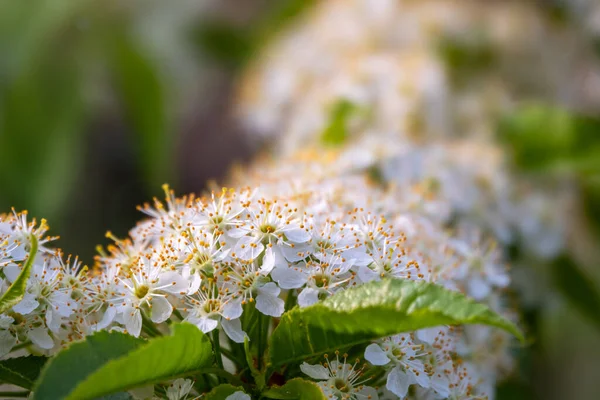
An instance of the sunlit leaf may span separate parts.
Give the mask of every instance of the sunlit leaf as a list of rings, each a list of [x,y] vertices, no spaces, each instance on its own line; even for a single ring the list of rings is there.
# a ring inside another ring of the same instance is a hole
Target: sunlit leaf
[[[209,392],[202,397],[203,400],[226,400],[227,396],[231,395],[236,392],[241,391],[243,392],[243,388],[237,387],[230,384],[222,384],[214,388]]]
[[[83,352],[85,347],[70,348],[59,354],[57,359],[75,358],[68,366],[56,364],[56,360],[51,361],[41,378],[40,383],[33,399],[51,399],[62,398],[74,400],[94,399],[109,394],[189,375],[211,364],[213,359],[211,341],[196,326],[185,323],[175,325],[173,335],[156,338],[109,359],[104,358],[90,366],[88,359],[96,360]],[[110,333],[105,339],[104,346],[110,348],[113,340],[123,341],[122,335]],[[72,370],[79,370],[78,365],[82,364],[83,372],[76,373],[79,379],[72,379]]]
[[[0,361],[0,381],[31,390],[39,375],[42,368],[47,360],[46,357],[29,355],[31,356],[12,358]]]
[[[31,271],[38,249],[38,241],[36,235],[30,235],[30,248],[29,255],[20,273],[15,281],[10,286],[0,299],[0,314],[5,312],[17,304],[23,299]]]
[[[276,399],[315,400],[327,400],[321,389],[316,383],[299,378],[289,380],[284,386],[271,388],[262,394],[265,398]]]
[[[274,368],[345,347],[364,343],[386,336],[440,325],[483,324],[494,326],[507,330],[523,341],[523,336],[517,327],[482,304],[481,305],[461,294],[430,283],[405,280],[383,280],[379,282],[373,282],[340,292],[322,302],[306,308],[296,308],[282,316],[279,324],[271,335],[269,351],[271,366]]]
[[[85,341],[75,343],[59,353],[46,364],[35,387],[34,399],[62,399],[67,397],[71,391],[92,374],[110,361],[117,359],[144,344],[144,341],[123,333],[102,331],[86,337]]]

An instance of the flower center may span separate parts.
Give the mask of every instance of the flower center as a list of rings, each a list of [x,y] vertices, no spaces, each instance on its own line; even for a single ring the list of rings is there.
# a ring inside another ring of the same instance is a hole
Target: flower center
[[[199,252],[194,256],[192,268],[194,272],[198,272],[203,273],[211,277],[214,273],[214,269],[210,255],[203,253]]]
[[[145,285],[139,285],[135,290],[135,296],[139,299],[143,299],[148,293],[150,289],[149,286]]]
[[[326,240],[322,239],[317,241],[317,247],[322,250],[327,250],[333,248],[333,244]]]
[[[204,304],[203,308],[206,313],[206,314],[210,314],[216,312],[220,309],[221,306],[221,302],[217,299],[208,299]]]
[[[338,378],[336,379],[335,380],[334,385],[337,390],[343,393],[347,393],[351,390],[350,389],[346,381],[342,379]]]
[[[318,274],[314,275],[314,281],[316,286],[320,288],[327,287],[330,281],[330,277],[326,275],[321,273],[322,274]]]
[[[276,227],[272,225],[268,224],[265,224],[260,227],[260,231],[265,234],[271,234],[275,232],[276,231]]]
[[[244,276],[241,283],[241,284],[244,289],[249,289],[252,287],[256,277],[254,274],[249,273],[245,275]]]
[[[398,348],[394,348],[392,351],[392,355],[398,359],[400,359],[404,356],[404,352],[400,349]]]

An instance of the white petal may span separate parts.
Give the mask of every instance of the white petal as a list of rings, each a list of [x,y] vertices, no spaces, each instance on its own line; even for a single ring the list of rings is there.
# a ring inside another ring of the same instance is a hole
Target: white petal
[[[141,315],[140,310],[132,306],[128,306],[123,309],[122,317],[126,328],[129,334],[136,337],[140,335],[142,324],[142,319]]]
[[[235,299],[237,300],[232,300],[227,303],[223,308],[222,316],[227,319],[235,319],[239,318],[242,314],[243,312],[243,308],[241,303],[241,299]]]
[[[231,248],[223,249],[222,247],[221,250],[213,257],[213,261],[218,262],[220,262],[224,260],[229,254],[231,250]]]
[[[242,260],[248,261],[256,259],[264,249],[264,245],[261,243],[256,241],[256,239],[252,237],[245,236],[240,238],[234,248],[235,257],[236,257]]]
[[[4,314],[0,314],[0,329],[7,329],[11,326],[14,321],[14,318],[11,317]]]
[[[61,316],[50,307],[47,308],[45,318],[47,327],[53,332],[57,334],[60,329],[60,327],[62,323],[62,319]]]
[[[36,300],[36,296],[28,292],[19,303],[12,308],[17,313],[24,315],[28,314],[35,310],[39,306],[39,302]]]
[[[71,298],[70,294],[62,292],[54,292],[51,296],[50,301],[53,307],[54,311],[63,317],[69,317],[73,312],[73,301]]]
[[[403,399],[406,395],[409,387],[411,383],[411,378],[397,367],[394,367],[390,372],[387,378],[386,388],[396,395]]]
[[[354,259],[353,259],[342,263],[338,268],[339,269],[337,273],[339,275],[341,275],[347,272],[351,269],[354,264]]]
[[[450,396],[450,384],[449,380],[445,374],[443,374],[440,376],[436,373],[430,378],[430,387],[438,394],[443,398],[446,398]]]
[[[28,337],[34,344],[43,349],[52,349],[54,346],[54,342],[52,338],[48,333],[46,328],[39,327],[33,329],[28,332]]]
[[[366,252],[366,249],[361,247],[347,250],[342,253],[343,257],[349,260],[353,260],[353,264],[359,266],[366,266],[373,262],[373,257]]]
[[[256,309],[262,313],[269,316],[275,317],[279,317],[283,314],[284,310],[284,301],[278,297],[270,294],[266,292],[261,292],[256,298]]]
[[[308,275],[296,269],[284,267],[285,268],[275,268],[271,273],[271,278],[277,282],[280,288],[285,289],[294,289],[302,287],[308,280]]]
[[[473,277],[468,282],[468,294],[476,300],[481,300],[488,296],[491,291],[491,289],[488,283],[482,279],[478,277]]]
[[[311,236],[309,232],[305,229],[303,229],[298,227],[296,228],[290,228],[285,230],[284,232],[285,236],[288,240],[289,241],[296,243],[304,243],[310,240]]]
[[[298,303],[300,307],[306,307],[314,304],[318,302],[319,300],[319,291],[315,289],[309,288],[304,288],[301,292],[298,297]]]
[[[305,374],[309,376],[314,379],[323,380],[329,379],[330,375],[328,369],[322,365],[318,364],[314,365],[311,365],[305,362],[303,362],[300,366],[301,371]]]
[[[116,315],[116,307],[112,307],[108,306],[103,315],[101,320],[97,323],[96,329],[100,330],[105,329],[112,323]]]
[[[266,275],[272,271],[275,265],[275,256],[274,256],[272,248],[268,248],[265,252],[260,269],[260,272]]]
[[[245,227],[242,227],[238,228],[231,228],[227,231],[227,235],[233,238],[240,238],[247,235],[250,231],[249,228]]]
[[[170,271],[168,272],[162,273],[159,277],[156,287],[160,287],[160,289],[169,293],[176,294],[183,292],[187,292],[189,287],[189,282],[178,273],[174,271]]]
[[[15,281],[19,275],[21,271],[21,270],[18,265],[14,264],[10,264],[5,267],[4,267],[2,271],[6,277],[11,283]]]
[[[429,344],[433,344],[436,338],[444,328],[440,327],[431,327],[433,328],[429,328],[421,329],[416,332],[417,336],[418,339]]]
[[[195,294],[199,290],[202,280],[199,274],[195,273],[189,278],[189,280],[190,284],[186,294],[190,295]]]
[[[245,338],[247,337],[246,333],[241,329],[241,323],[240,319],[229,320],[221,319],[221,325],[223,329],[229,338],[233,341],[237,343],[243,343]]]
[[[373,343],[366,347],[364,356],[366,360],[370,362],[371,364],[381,366],[379,365],[384,365],[388,364],[390,360],[386,354],[381,347],[377,344]]]
[[[372,400],[378,400],[379,398],[377,392],[373,387],[367,386],[363,386],[363,388],[356,393],[363,395],[362,396],[361,398]]]
[[[247,394],[241,391],[238,391],[226,397],[225,400],[251,400],[251,397]]]
[[[207,317],[201,317],[199,318],[188,318],[187,321],[196,325],[203,333],[207,333],[213,331],[218,325],[218,321],[214,319]]]
[[[358,270],[358,276],[361,281],[365,283],[370,282],[370,281],[379,279],[379,274],[368,267],[366,266],[360,266]]]
[[[286,245],[278,246],[281,250],[281,252],[285,259],[290,262],[297,262],[302,260],[306,258],[309,253],[310,255],[311,249],[309,244],[304,244],[300,245],[296,245],[292,247]],[[275,264],[278,265],[287,266],[288,263]]]
[[[151,300],[151,306],[152,304],[151,313],[151,318],[153,322],[157,323],[161,323],[167,320],[171,315],[173,310],[172,306],[166,298],[161,296],[153,296]]]
[[[8,330],[0,330],[0,357],[2,357],[9,353],[16,344],[17,340]]]
[[[279,295],[281,290],[280,289],[276,284],[272,282],[269,282],[262,286],[258,289],[259,293],[264,294],[269,294],[273,296],[277,296]]]

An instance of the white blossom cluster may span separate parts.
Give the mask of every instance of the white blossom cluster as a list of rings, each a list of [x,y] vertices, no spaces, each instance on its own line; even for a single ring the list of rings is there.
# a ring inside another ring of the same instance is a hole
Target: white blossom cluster
[[[27,222],[27,212],[18,213],[14,212],[8,215],[0,215],[0,268],[1,274],[0,291],[3,295],[8,288],[18,277],[28,257],[35,257],[24,298],[7,312],[0,314],[0,356],[4,356],[17,346],[31,344],[42,350],[49,350],[55,348],[55,343],[67,339],[69,335],[66,325],[73,320],[80,305],[82,287],[80,277],[77,272],[79,265],[77,261],[63,261],[61,254],[46,247],[46,243],[56,238],[45,237],[48,227],[43,219],[38,226],[35,221]],[[36,237],[39,244],[37,254],[30,254],[32,236]]]
[[[276,136],[275,153],[287,158],[302,147],[318,145],[340,102],[348,102],[353,108],[346,120],[347,143],[340,168],[377,168],[386,182],[404,186],[417,182],[438,191],[439,207],[434,211],[438,216],[463,217],[473,220],[503,243],[524,242],[525,249],[537,257],[547,259],[561,252],[567,245],[567,228],[574,232],[569,209],[574,200],[568,183],[552,183],[515,176],[511,170],[509,157],[495,141],[496,124],[500,117],[516,109],[520,102],[542,97],[566,104],[573,108],[596,109],[600,103],[600,70],[576,29],[557,28],[544,13],[544,8],[525,2],[482,2],[433,0],[413,1],[361,0],[335,1],[320,3],[268,49],[245,77],[239,109],[243,121],[256,136]],[[456,82],[442,50],[449,42],[488,54],[491,61],[479,71],[469,72],[466,82]],[[562,78],[570,73],[577,74],[577,78],[566,80]],[[557,49],[570,48],[568,54],[557,54]]]
[[[299,307],[306,307],[341,290],[385,277],[436,282],[454,290],[461,290],[501,311],[505,308],[501,300],[501,291],[509,282],[507,271],[493,242],[481,239],[474,230],[446,231],[438,223],[416,213],[399,213],[385,205],[390,194],[355,176],[317,179],[294,191],[286,180],[256,188],[224,189],[202,198],[187,197],[177,198],[167,189],[166,205],[158,201],[141,209],[150,217],[132,230],[128,239],[116,240],[99,258],[92,273],[86,273],[77,262],[62,262],[60,253],[40,247],[23,300],[2,316],[3,324],[2,347],[7,354],[17,343],[30,341],[30,346],[54,352],[61,345],[101,329],[120,330],[138,337],[147,326],[146,319],[160,325],[170,319],[189,321],[207,333],[220,327],[235,342],[243,342],[245,337],[240,321],[245,305],[253,304],[259,312],[272,317],[280,317],[285,309],[284,299],[296,295]],[[465,329],[442,327],[387,339],[376,345],[391,358],[384,364],[382,355],[375,356],[373,344],[364,357],[374,365],[382,365],[389,369],[385,391],[403,397],[413,385],[416,392],[441,399],[456,394],[461,396],[485,396],[494,385],[500,371],[510,367],[508,335],[481,326]],[[39,228],[26,223],[24,215],[14,215],[2,219],[2,271],[10,282],[17,275],[27,254],[28,236],[34,234],[44,243],[45,223]],[[368,390],[360,378],[362,371],[352,369],[341,377],[353,393]],[[334,364],[326,364],[336,380],[340,377]],[[280,190],[279,197],[269,193]],[[490,349],[491,342],[499,344]]]

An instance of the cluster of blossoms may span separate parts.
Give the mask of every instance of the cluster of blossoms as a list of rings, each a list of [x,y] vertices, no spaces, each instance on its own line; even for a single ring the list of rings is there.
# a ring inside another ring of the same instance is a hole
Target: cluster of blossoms
[[[267,316],[279,318],[285,310],[285,299],[296,298],[300,307],[309,306],[341,290],[385,277],[436,282],[454,290],[461,290],[502,312],[501,290],[510,282],[494,243],[479,239],[477,232],[465,230],[447,231],[437,223],[415,213],[398,213],[380,201],[390,201],[389,193],[358,177],[315,179],[301,190],[292,190],[294,182],[281,181],[279,189],[275,182],[257,188],[225,189],[200,198],[189,197],[177,198],[167,189],[166,205],[158,201],[141,209],[150,216],[133,229],[127,239],[118,239],[99,256],[91,274],[77,262],[63,261],[60,252],[52,252],[45,247],[45,225],[26,224],[24,214],[2,218],[2,270],[8,282],[15,279],[27,255],[30,234],[38,237],[41,244],[23,300],[2,316],[3,326],[2,346],[5,355],[18,343],[26,343],[39,351],[55,352],[64,344],[101,329],[117,330],[138,336],[153,323],[157,326],[169,320],[190,322],[206,333],[221,328],[233,342],[242,343],[246,337],[240,318],[248,305]],[[484,396],[493,387],[501,369],[510,367],[509,340],[505,334],[485,327],[457,328],[442,327],[393,337],[369,346],[364,356],[368,362],[388,369],[385,388],[378,390],[404,397],[411,386],[418,392],[439,398],[449,397]],[[360,398],[365,391],[377,399],[377,390],[366,386],[362,370],[339,360],[320,366],[303,365],[302,369],[311,377],[334,382],[334,389],[326,388],[326,392],[353,394],[341,398]],[[494,336],[498,345],[492,350],[486,346]],[[178,394],[190,382],[176,384]]]
[[[508,156],[494,139],[498,119],[516,109],[521,102],[541,98],[554,100],[575,109],[597,109],[599,104],[600,69],[580,32],[555,23],[536,4],[520,2],[450,2],[442,0],[408,1],[329,1],[310,11],[304,20],[288,32],[267,51],[246,77],[241,95],[240,113],[245,123],[256,135],[281,136],[275,145],[277,153],[288,157],[300,147],[319,143],[339,102],[351,103],[345,126],[347,138],[343,158],[354,168],[377,168],[386,182],[401,185],[417,183],[437,190],[443,215],[464,215],[492,232],[502,243],[513,243],[516,239],[525,238],[526,249],[537,257],[550,258],[567,247],[569,210],[574,201],[568,182],[527,180],[512,173]],[[466,54],[468,66],[482,64],[478,71],[470,69],[458,77],[452,51]],[[572,8],[581,11],[593,8],[585,0],[572,3]],[[570,48],[569,54],[556,55],[556,49]],[[568,74],[575,78],[567,80],[561,78]],[[563,61],[547,63],[548,59]]]

